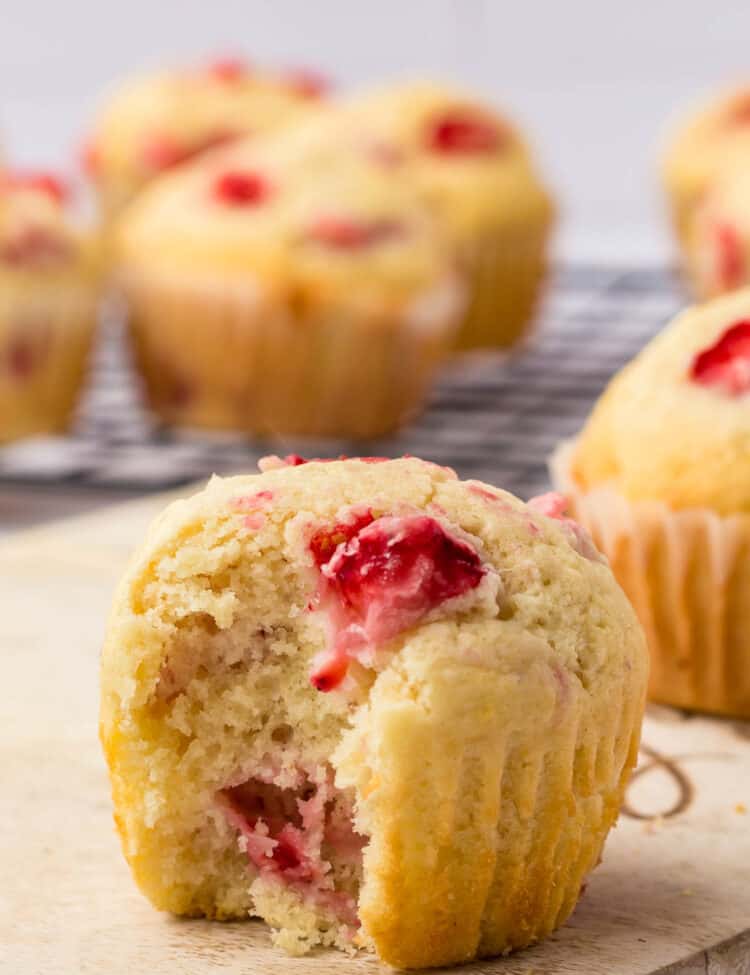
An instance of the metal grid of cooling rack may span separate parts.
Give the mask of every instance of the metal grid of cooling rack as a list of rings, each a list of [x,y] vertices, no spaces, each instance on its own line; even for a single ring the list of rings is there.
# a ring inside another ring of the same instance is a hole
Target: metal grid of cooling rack
[[[89,386],[70,436],[29,439],[0,448],[0,484],[78,486],[146,492],[176,486],[211,474],[254,470],[258,458],[268,453],[299,453],[307,457],[370,454],[397,456],[408,453],[454,467],[460,476],[484,479],[526,498],[547,488],[546,459],[557,442],[575,433],[609,377],[639,350],[679,307],[682,300],[678,283],[668,272],[576,267],[561,270],[555,275],[535,337],[522,352],[505,359],[493,355],[473,358],[453,367],[436,386],[426,411],[398,435],[369,444],[310,440],[256,441],[234,435],[173,432],[158,427],[143,409],[117,321],[104,323]]]

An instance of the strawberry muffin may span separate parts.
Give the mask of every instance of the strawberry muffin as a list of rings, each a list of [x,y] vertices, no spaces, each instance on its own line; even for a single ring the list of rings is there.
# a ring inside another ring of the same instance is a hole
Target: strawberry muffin
[[[458,253],[470,285],[470,302],[457,338],[459,348],[501,347],[513,345],[530,326],[547,269],[547,248],[555,212],[549,195],[537,174],[528,148],[513,124],[471,95],[425,81],[394,86],[353,98],[348,109],[360,148],[383,167],[400,172],[434,213]]]
[[[675,130],[669,142],[662,161],[662,177],[667,194],[676,235],[683,249],[689,249],[692,223],[695,211],[724,169],[750,160],[750,84],[717,97],[695,112]]]
[[[96,251],[92,240],[75,229],[66,215],[66,189],[60,180],[50,174],[0,170],[0,442],[32,434],[64,430],[70,419],[82,383],[95,326],[98,296]]]
[[[168,71],[134,80],[115,92],[103,109],[84,150],[84,165],[97,190],[105,216],[112,216],[155,176],[217,145],[241,136],[262,134],[299,118],[319,105],[327,87],[323,78],[308,71],[264,72],[236,58],[225,58],[200,67]]]
[[[151,406],[166,423],[232,429],[267,435],[303,434],[363,438],[385,434],[400,425],[420,406],[435,369],[450,348],[465,305],[466,292],[451,249],[431,215],[394,173],[348,158],[307,170],[297,157],[257,149],[251,139],[214,153],[160,180],[137,201],[123,219],[116,240],[118,276],[130,308],[131,331]]]
[[[651,695],[656,700],[679,706],[750,718],[750,291],[744,290],[685,311],[613,380],[594,410],[579,439],[559,452],[554,464],[558,486],[568,495],[573,515],[586,527],[608,559],[644,625],[651,649]]]
[[[648,662],[643,632],[609,569],[580,528],[562,515],[560,499],[549,496],[526,505],[509,494],[421,460],[368,458],[306,464],[295,457],[267,459],[262,475],[215,479],[198,495],[170,506],[153,525],[115,596],[102,661],[101,736],[110,770],[118,830],[136,882],[157,907],[180,914],[224,919],[257,916],[267,921],[279,946],[298,954],[320,945],[367,949],[394,967],[441,966],[503,953],[541,938],[567,919],[613,823],[637,752]]]

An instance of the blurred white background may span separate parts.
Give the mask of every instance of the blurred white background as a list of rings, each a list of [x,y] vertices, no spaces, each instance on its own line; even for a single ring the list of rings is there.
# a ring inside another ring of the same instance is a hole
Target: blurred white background
[[[130,72],[226,53],[243,53],[260,64],[320,66],[345,88],[391,77],[427,74],[457,79],[485,93],[525,126],[562,205],[558,252],[564,259],[641,264],[669,260],[670,252],[654,166],[666,123],[707,92],[750,75],[750,2],[746,0],[636,0],[627,4],[601,0],[381,0],[170,0],[133,0],[115,4],[100,0],[0,0],[0,138],[10,158],[31,165],[68,165],[105,86]]]

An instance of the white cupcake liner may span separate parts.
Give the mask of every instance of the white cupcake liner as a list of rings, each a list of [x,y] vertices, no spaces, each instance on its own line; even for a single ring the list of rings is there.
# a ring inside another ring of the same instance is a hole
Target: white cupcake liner
[[[0,288],[0,442],[34,434],[61,431],[67,427],[76,404],[85,374],[96,323],[98,299],[95,287],[85,281],[58,283],[50,281],[22,288]]]
[[[488,233],[464,250],[462,265],[469,278],[470,298],[468,310],[457,336],[457,347],[462,350],[477,348],[506,348],[514,345],[527,334],[533,324],[535,311],[541,295],[547,271],[547,243],[550,227],[548,218],[539,224]]]
[[[750,516],[741,514],[724,517],[709,509],[697,508],[673,510],[659,501],[629,501],[608,484],[585,492],[574,482],[570,471],[574,442],[562,443],[551,459],[550,470],[554,486],[569,499],[571,514],[585,527],[606,557],[645,629],[651,655],[650,697],[670,705],[750,718]]]
[[[260,435],[306,435],[362,438],[380,436],[396,428],[421,407],[433,375],[450,348],[463,306],[463,288],[451,277],[403,308],[368,312],[342,301],[337,307],[300,305],[288,291],[267,289],[251,277],[229,281],[175,274],[170,276],[138,270],[123,276],[122,285],[130,307],[130,329],[151,406],[169,424],[237,429]]]

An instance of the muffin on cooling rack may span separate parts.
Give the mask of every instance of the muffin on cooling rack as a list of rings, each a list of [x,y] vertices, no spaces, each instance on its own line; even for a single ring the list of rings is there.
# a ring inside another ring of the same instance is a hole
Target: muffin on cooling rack
[[[263,133],[299,118],[318,104],[327,87],[322,78],[307,71],[275,73],[258,70],[238,59],[222,59],[201,67],[167,71],[132,81],[116,91],[102,111],[85,149],[84,165],[97,190],[105,216],[112,216],[155,176],[210,148],[238,137]]]
[[[750,84],[726,93],[701,108],[676,130],[668,145],[662,161],[662,175],[678,240],[684,249],[689,249],[692,221],[696,210],[723,170],[738,163],[750,163]]]
[[[68,425],[84,375],[95,326],[98,293],[96,255],[92,240],[75,230],[66,216],[64,184],[50,174],[0,170],[0,442],[36,433],[61,431]]]
[[[579,527],[560,516],[560,499],[548,496],[526,505],[509,494],[418,459],[317,462],[290,467],[273,457],[262,475],[213,480],[203,492],[169,507],[155,523],[115,595],[102,661],[101,736],[110,770],[117,823],[126,856],[141,889],[161,910],[220,918],[263,917],[275,930],[275,942],[297,954],[321,944],[369,949],[394,967],[439,966],[497,954],[537,941],[566,920],[601,852],[637,753],[647,668],[644,634],[611,572]]]
[[[651,651],[651,694],[656,700],[679,706],[750,718],[750,399],[750,291],[744,290],[685,311],[612,381],[576,442],[559,452],[555,464],[558,485],[570,498],[572,514],[590,531],[631,600],[645,628]]]
[[[424,81],[396,85],[351,99],[348,108],[360,147],[382,166],[401,173],[401,178],[411,182],[441,223],[458,252],[469,281],[471,301],[457,338],[461,349],[510,346],[517,341],[530,325],[547,269],[547,246],[553,223],[553,205],[532,164],[529,150],[514,127],[495,111],[468,94]]]
[[[750,151],[748,151],[748,167],[737,166],[726,169],[716,180],[697,207],[691,224],[686,252],[686,265],[696,293],[706,299],[750,284]]]
[[[363,438],[385,434],[404,422],[421,404],[436,367],[451,346],[465,303],[465,289],[455,268],[453,252],[427,211],[394,173],[349,158],[312,171],[270,153],[258,156],[251,140],[217,151],[156,182],[124,216],[116,244],[119,278],[130,309],[131,332],[151,407],[169,424],[233,429],[267,435],[303,434]]]

